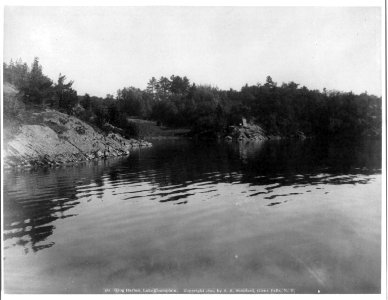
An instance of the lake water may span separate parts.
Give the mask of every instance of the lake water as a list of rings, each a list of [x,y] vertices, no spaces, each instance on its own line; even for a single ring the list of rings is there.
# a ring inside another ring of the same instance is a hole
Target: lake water
[[[146,292],[150,289],[175,289],[179,292],[221,292],[380,293],[381,243],[381,143],[370,141],[362,143],[329,143],[310,141],[286,141],[243,144],[207,143],[181,140],[154,142],[154,148],[140,150],[125,158],[91,162],[64,168],[4,173],[4,273],[5,293],[88,293],[121,292]]]

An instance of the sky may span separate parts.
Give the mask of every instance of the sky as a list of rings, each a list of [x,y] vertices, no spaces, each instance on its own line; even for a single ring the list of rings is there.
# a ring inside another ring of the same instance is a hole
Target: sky
[[[293,81],[311,89],[361,92],[382,96],[382,29],[381,8],[375,7],[136,7],[23,7],[9,6],[4,8],[4,38],[3,61],[7,62],[20,58],[30,65],[35,57],[39,57],[44,73],[56,81],[60,72],[75,82],[73,86],[81,96],[85,93],[97,96],[115,93],[120,88],[132,86],[144,89],[151,77],[178,75],[185,76],[197,84],[209,84],[222,89],[239,89],[246,84],[264,83],[269,74],[277,84]]]

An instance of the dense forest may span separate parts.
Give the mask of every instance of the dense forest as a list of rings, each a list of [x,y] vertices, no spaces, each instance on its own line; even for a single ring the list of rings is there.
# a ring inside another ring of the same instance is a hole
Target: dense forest
[[[78,95],[72,86],[74,81],[67,81],[65,75],[60,74],[55,82],[44,74],[38,58],[35,58],[31,66],[20,60],[3,63],[4,81],[13,84],[20,92],[20,103],[4,99],[4,118],[17,118],[20,111],[38,107],[43,108],[47,107],[59,110],[78,117],[101,128],[120,128],[128,136],[137,136],[137,126],[128,120],[129,117],[136,117],[154,121],[165,126],[190,128],[192,134],[210,137],[223,136],[230,125],[239,125],[243,117],[252,123],[259,125],[270,135],[289,137],[301,131],[307,136],[357,138],[363,136],[381,136],[382,98],[364,93],[359,95],[349,92],[311,90],[294,82],[278,84],[268,75],[264,84],[259,83],[250,86],[246,85],[239,90],[223,90],[210,86],[193,84],[187,77],[175,76],[156,78],[152,77],[144,90],[130,86],[119,89],[115,95],[108,95],[104,98],[87,95]]]

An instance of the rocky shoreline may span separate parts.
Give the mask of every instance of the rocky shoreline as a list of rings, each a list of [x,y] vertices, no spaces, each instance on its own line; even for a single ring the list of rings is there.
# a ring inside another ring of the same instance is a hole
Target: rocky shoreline
[[[223,139],[228,142],[235,141],[242,142],[255,141],[260,142],[258,141],[273,140],[278,140],[286,138],[289,138],[303,140],[307,138],[303,132],[299,131],[295,132],[293,135],[285,137],[278,135],[268,135],[259,125],[253,124],[245,124],[247,125],[235,126],[230,126],[228,129],[228,134]]]
[[[21,125],[14,137],[4,144],[3,153],[4,169],[23,168],[30,168],[44,166],[58,166],[99,159],[129,155],[132,150],[140,148],[145,148],[153,145],[145,140],[127,139],[116,133],[105,133],[97,130],[90,125],[75,117],[64,114],[54,110],[47,110],[41,112],[35,113],[35,119],[40,121],[33,124],[25,124]]]

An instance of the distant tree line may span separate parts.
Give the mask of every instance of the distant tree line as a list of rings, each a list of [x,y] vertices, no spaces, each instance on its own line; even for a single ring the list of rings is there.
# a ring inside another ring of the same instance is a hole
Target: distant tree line
[[[239,90],[222,90],[214,87],[192,83],[187,77],[176,76],[156,78],[152,77],[144,90],[133,87],[125,87],[117,91],[116,95],[108,95],[104,98],[89,95],[77,96],[77,92],[72,87],[73,81],[66,82],[66,77],[60,74],[56,83],[43,74],[38,58],[36,58],[30,68],[21,61],[4,63],[4,80],[13,84],[22,92],[25,103],[50,107],[75,114],[84,120],[93,123],[102,128],[108,124],[122,129],[130,135],[136,135],[136,128],[127,118],[136,117],[151,120],[164,125],[174,127],[190,127],[193,134],[215,136],[224,134],[230,125],[238,125],[243,117],[253,123],[260,125],[270,135],[291,136],[299,130],[308,136],[324,136],[329,137],[338,136],[357,137],[365,135],[376,136],[381,135],[382,98],[364,93],[358,95],[350,92],[310,90],[293,82],[278,84],[268,75],[264,84],[246,85]]]

